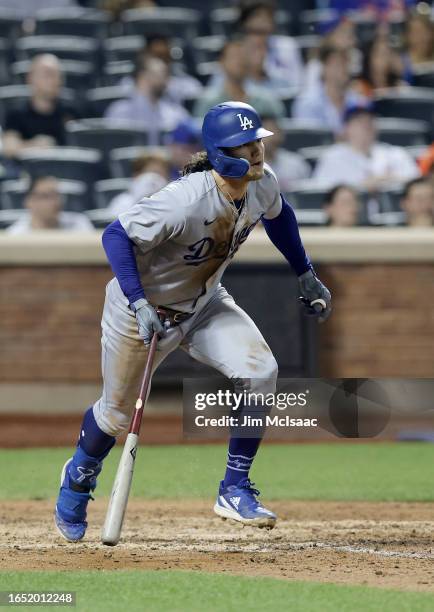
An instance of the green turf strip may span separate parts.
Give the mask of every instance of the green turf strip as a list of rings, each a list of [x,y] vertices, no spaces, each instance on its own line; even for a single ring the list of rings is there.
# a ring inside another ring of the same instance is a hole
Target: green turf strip
[[[36,572],[0,573],[0,589],[17,591],[70,590],[76,592],[77,607],[54,607],[50,609],[101,611],[105,610],[146,611],[156,612],[161,611],[260,611],[267,610],[271,612],[293,610],[329,612],[357,611],[428,611],[434,609],[434,596],[430,594],[389,590],[383,589],[302,582],[292,582],[268,578],[249,578],[225,575],[178,571],[119,571],[94,572]],[[19,610],[30,610],[20,606]]]
[[[335,444],[264,445],[254,463],[252,478],[263,493],[265,500],[281,499],[434,501],[432,475],[434,463],[434,445],[421,443],[333,443]],[[211,498],[216,494],[218,483],[222,477],[226,460],[226,448],[220,445],[139,447],[132,491],[134,497],[157,498]],[[0,450],[0,499],[44,499],[56,496],[61,466],[71,453],[71,449],[30,449],[26,450]],[[107,459],[96,492],[98,496],[109,495],[121,448],[115,448]]]

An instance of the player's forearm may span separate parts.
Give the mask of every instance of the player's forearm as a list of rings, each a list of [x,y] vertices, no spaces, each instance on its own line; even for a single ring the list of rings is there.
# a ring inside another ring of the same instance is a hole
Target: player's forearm
[[[134,244],[130,239],[119,221],[120,220],[116,220],[105,229],[102,239],[103,246],[112,269],[124,294],[128,299],[130,304],[140,299],[145,297],[144,291],[141,284],[134,252]]]
[[[311,268],[311,264],[303,246],[300,235],[297,221],[293,209],[286,201],[282,195],[282,208],[280,214],[276,217],[272,219],[268,219],[262,218],[263,225],[270,239],[276,247],[284,256],[290,264],[298,276],[304,273]]]

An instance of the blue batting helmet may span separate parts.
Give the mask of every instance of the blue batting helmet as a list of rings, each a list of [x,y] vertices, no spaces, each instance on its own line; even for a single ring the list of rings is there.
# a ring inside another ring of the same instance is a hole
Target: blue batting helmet
[[[246,159],[233,157],[226,155],[223,149],[242,145],[258,139],[273,135],[273,132],[269,131],[262,127],[260,117],[253,107],[245,103],[229,101],[212,107],[205,115],[202,128],[202,136],[209,160],[214,169],[222,176],[233,178],[241,178],[248,172],[250,165]]]

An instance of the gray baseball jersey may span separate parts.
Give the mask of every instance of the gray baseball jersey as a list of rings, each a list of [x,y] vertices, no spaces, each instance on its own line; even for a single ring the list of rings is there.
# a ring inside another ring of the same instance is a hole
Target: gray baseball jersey
[[[186,312],[194,311],[207,301],[218,285],[225,269],[240,246],[246,239],[262,215],[270,219],[280,214],[281,202],[279,187],[276,178],[270,167],[266,166],[264,176],[258,181],[249,182],[245,202],[239,216],[217,186],[212,171],[197,172],[175,181],[150,197],[144,198],[129,210],[118,217],[129,238],[136,244],[135,253],[142,285],[147,298],[154,306],[159,305]]]
[[[217,187],[212,171],[194,173],[172,183],[151,197],[145,198],[118,219],[135,245],[135,254],[143,288],[147,297],[153,304],[194,313],[188,320],[169,329],[165,338],[159,340],[153,370],[175,349],[180,348],[197,360],[214,368],[230,379],[243,390],[267,393],[274,392],[277,374],[277,365],[270,349],[255,324],[219,283],[225,269],[262,215],[272,219],[281,212],[281,200],[277,181],[271,169],[266,167],[264,177],[248,184],[247,197],[239,216]],[[139,336],[135,318],[116,278],[108,283],[102,321],[102,370],[104,386],[101,398],[94,405],[95,419],[102,430],[111,435],[117,435],[127,427],[134,405],[148,350]]]

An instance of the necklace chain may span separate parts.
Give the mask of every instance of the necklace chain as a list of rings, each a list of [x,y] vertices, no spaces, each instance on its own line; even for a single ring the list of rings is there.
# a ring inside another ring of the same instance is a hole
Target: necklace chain
[[[220,186],[216,179],[216,185],[218,189],[224,196],[229,203],[232,211],[235,216],[236,219],[238,219],[245,203],[246,202],[247,194],[247,190],[241,199],[241,204],[239,210],[235,204],[233,197]]]

